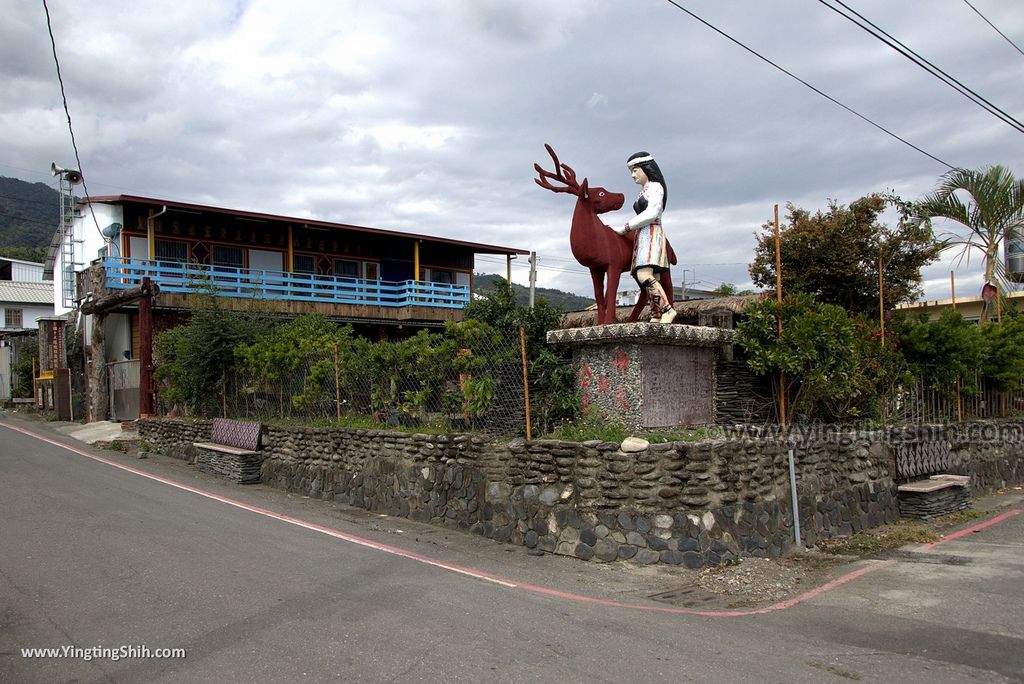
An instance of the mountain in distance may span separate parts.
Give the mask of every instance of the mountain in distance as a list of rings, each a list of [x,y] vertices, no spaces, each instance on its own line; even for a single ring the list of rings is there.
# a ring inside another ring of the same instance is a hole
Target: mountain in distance
[[[563,311],[577,311],[585,309],[593,303],[593,299],[550,288],[536,287],[534,296],[538,299],[543,298],[553,307]],[[495,274],[482,274],[476,273],[473,278],[474,294],[484,295],[498,284],[506,282],[504,278]],[[512,288],[518,304],[525,305],[529,303],[529,288],[512,282]]]
[[[31,183],[8,177],[0,177],[0,250],[12,250],[20,253],[29,249],[29,254],[42,248],[42,254],[49,244],[59,221],[60,207],[59,192],[43,183]],[[23,258],[12,255],[11,258]]]

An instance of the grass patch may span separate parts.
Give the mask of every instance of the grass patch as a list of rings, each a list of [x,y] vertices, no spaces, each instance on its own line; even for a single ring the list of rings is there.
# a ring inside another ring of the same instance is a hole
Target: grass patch
[[[867,556],[909,544],[931,543],[938,540],[943,533],[973,521],[990,517],[993,513],[970,508],[952,513],[925,521],[907,520],[870,530],[858,532],[847,537],[830,539],[819,542],[817,549],[825,554],[856,556]]]
[[[553,438],[564,441],[581,442],[592,440],[599,440],[605,442],[621,442],[630,434],[621,422],[608,420],[598,410],[586,409],[575,420],[563,423],[553,434]]]
[[[946,527],[972,521],[990,516],[991,513],[971,508],[965,510],[959,511],[934,519],[933,523]]]
[[[936,531],[924,523],[913,521],[905,521],[867,531],[861,531],[847,537],[825,540],[819,543],[818,547],[822,552],[837,555],[866,556],[893,549],[909,544],[930,543],[938,540],[939,536]]]

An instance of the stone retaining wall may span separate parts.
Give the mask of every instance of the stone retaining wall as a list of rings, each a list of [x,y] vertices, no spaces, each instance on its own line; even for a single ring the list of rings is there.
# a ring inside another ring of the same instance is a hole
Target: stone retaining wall
[[[543,440],[498,442],[476,435],[433,436],[361,429],[282,428],[265,427],[262,480],[265,484],[382,513],[467,530],[493,539],[588,560],[633,559],[645,563],[683,564],[695,568],[744,555],[777,557],[793,546],[786,443],[778,438],[754,437],[655,444],[627,454],[618,443]],[[805,544],[894,521],[898,517],[890,436],[868,433],[799,439],[796,450],[801,527]],[[1021,481],[1023,437],[1008,442],[977,444],[968,433],[957,433],[953,448],[957,469],[976,478],[976,490]],[[190,459],[192,442],[209,438],[208,421],[139,420],[139,436],[155,450]],[[1023,436],[1022,424],[1012,423]]]

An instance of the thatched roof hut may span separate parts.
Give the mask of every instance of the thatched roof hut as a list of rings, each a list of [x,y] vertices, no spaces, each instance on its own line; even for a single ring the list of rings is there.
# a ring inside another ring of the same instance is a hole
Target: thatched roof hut
[[[673,305],[679,315],[675,322],[695,325],[708,325],[732,328],[735,315],[740,314],[748,304],[761,298],[761,294],[728,296],[711,299],[696,299],[677,302]],[[560,328],[588,327],[596,324],[596,304],[583,311],[566,312],[561,316]],[[633,306],[621,306],[617,308],[616,319],[621,322],[625,322]]]

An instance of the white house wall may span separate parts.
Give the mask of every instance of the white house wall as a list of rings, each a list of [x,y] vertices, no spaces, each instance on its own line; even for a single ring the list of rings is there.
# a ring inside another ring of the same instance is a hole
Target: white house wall
[[[0,302],[0,328],[2,328],[6,317],[6,309],[22,310],[22,329],[38,329],[37,319],[43,317],[53,317],[53,312],[49,306],[34,304],[24,304],[8,302]]]
[[[111,204],[95,203],[91,205],[80,205],[76,210],[72,225],[75,238],[82,241],[76,245],[75,260],[82,265],[78,267],[79,271],[85,269],[102,254],[107,243],[99,231],[112,223],[123,223],[123,209],[121,204]],[[72,309],[64,306],[62,290],[63,283],[64,259],[63,249],[58,249],[54,267],[54,314],[60,316]]]

